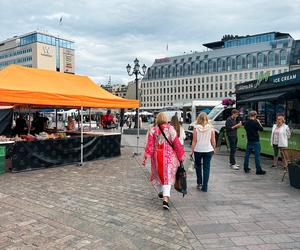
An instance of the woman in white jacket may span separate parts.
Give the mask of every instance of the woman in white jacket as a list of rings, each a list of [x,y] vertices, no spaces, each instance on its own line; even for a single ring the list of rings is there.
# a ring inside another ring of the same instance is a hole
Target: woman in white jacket
[[[273,163],[272,167],[276,167],[278,162],[278,156],[280,150],[282,156],[284,168],[286,168],[288,164],[288,156],[286,150],[288,146],[288,140],[291,134],[288,125],[285,124],[285,120],[283,115],[278,115],[276,120],[276,124],[273,125],[271,137],[271,145],[273,146],[274,152]]]

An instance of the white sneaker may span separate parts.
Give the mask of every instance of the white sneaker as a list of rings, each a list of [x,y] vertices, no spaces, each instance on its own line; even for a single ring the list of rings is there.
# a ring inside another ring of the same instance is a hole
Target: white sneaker
[[[239,170],[239,166],[236,164],[232,165],[230,167],[235,170]]]

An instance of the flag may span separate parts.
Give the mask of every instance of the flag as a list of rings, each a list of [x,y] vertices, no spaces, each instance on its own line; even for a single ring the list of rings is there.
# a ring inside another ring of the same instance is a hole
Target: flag
[[[59,21],[59,24],[62,25],[62,23],[63,17],[61,17]]]

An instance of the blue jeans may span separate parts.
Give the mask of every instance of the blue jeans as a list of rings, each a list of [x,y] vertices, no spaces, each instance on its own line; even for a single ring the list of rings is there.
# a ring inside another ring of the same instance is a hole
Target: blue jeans
[[[212,152],[194,152],[195,161],[195,165],[197,178],[197,183],[198,185],[202,185],[202,189],[203,191],[207,191],[207,187],[210,173],[210,164],[212,156]],[[202,174],[202,165],[203,166],[203,176]]]
[[[249,158],[252,150],[254,151],[255,159],[256,171],[261,171],[260,158],[260,149],[261,151],[260,143],[258,142],[248,142],[247,144],[245,156],[244,161],[244,170],[247,170],[249,166]]]

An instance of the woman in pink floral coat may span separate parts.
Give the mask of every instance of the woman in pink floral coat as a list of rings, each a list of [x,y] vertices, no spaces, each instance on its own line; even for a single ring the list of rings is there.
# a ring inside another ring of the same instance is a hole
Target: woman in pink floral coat
[[[180,142],[176,132],[172,126],[168,124],[168,119],[165,113],[158,113],[156,120],[156,124],[150,128],[148,132],[143,164],[146,165],[147,158],[151,158],[151,175],[150,179],[153,184],[157,186],[159,192],[158,196],[163,199],[163,208],[169,209],[169,202],[171,186],[175,183],[175,178],[177,169],[180,164],[180,162],[184,160],[185,154],[184,149]],[[173,147],[168,143],[161,132],[160,128],[162,129],[165,135]]]

